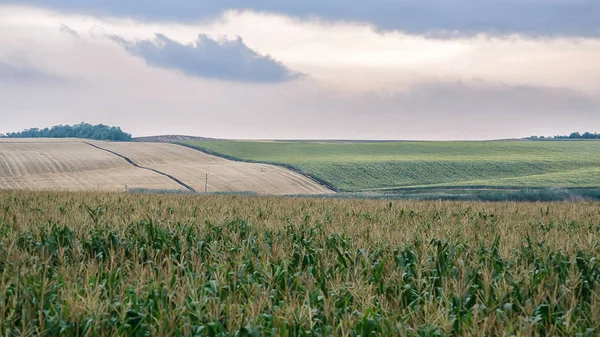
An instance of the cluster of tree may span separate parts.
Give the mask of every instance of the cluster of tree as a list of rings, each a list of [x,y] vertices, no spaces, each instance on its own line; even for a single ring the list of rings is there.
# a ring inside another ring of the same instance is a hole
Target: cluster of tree
[[[122,131],[120,127],[108,126],[103,124],[93,125],[86,123],[81,123],[74,125],[57,125],[50,128],[45,128],[41,129],[37,128],[32,128],[17,132],[8,133],[0,136],[7,138],[81,138],[99,140],[126,141],[130,141],[132,136],[129,134]]]
[[[594,139],[600,139],[600,134],[596,133],[594,133],[586,132],[582,134],[578,132],[574,132],[567,136],[561,136],[559,135],[551,137],[537,136],[533,136],[528,139],[530,139],[534,140],[543,139]]]

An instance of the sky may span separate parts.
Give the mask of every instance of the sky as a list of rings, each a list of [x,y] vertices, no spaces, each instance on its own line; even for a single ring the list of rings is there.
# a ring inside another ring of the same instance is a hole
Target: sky
[[[600,132],[600,0],[303,0],[154,0],[150,2],[141,0],[39,0],[10,1],[0,0],[0,134],[30,128],[83,122],[116,125],[135,136],[174,134],[237,139],[365,139],[466,140],[516,138],[534,135],[557,135],[580,131]]]

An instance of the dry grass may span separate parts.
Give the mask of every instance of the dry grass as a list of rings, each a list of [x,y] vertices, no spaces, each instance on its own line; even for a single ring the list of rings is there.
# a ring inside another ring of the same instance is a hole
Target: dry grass
[[[598,203],[481,203],[459,202],[391,202],[380,200],[342,200],[224,196],[166,196],[90,193],[50,193],[0,192],[0,328],[3,335],[29,334],[83,336],[103,335],[202,336],[287,335],[382,336],[503,336],[596,335],[600,330],[600,207]]]
[[[126,186],[131,189],[137,188],[175,190],[186,189],[174,181],[157,173],[134,167],[118,156],[92,147],[79,140],[30,139],[22,140],[2,139],[0,143],[0,189],[57,190],[90,190],[123,191]],[[288,170],[270,165],[239,163],[208,155],[178,145],[154,143],[119,143],[91,141],[89,142],[119,153],[131,159],[138,164],[167,173],[192,186],[199,191],[204,191],[204,174],[209,173],[209,192],[249,191],[264,194],[304,194],[325,193],[330,192],[311,180]]]

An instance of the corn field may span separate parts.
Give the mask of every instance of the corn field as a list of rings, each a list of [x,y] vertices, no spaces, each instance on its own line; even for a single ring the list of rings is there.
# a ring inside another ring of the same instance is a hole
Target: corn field
[[[492,203],[424,201],[348,200],[268,197],[26,192],[0,191],[0,336],[472,336],[596,336],[600,331],[600,203]]]

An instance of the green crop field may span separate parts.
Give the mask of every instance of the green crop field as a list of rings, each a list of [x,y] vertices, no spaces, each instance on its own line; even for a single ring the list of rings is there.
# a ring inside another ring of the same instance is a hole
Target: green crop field
[[[573,203],[479,203],[475,202],[314,199],[273,197],[27,192],[0,191],[0,336],[422,336],[597,336],[600,331],[600,209],[597,202]]]
[[[247,161],[274,163],[292,167],[329,184],[342,191],[379,191],[413,188],[454,187],[530,188],[535,187],[600,187],[600,142],[590,141],[492,141],[470,142],[344,142],[286,141],[268,142],[236,141],[190,141],[182,144],[209,152]]]

